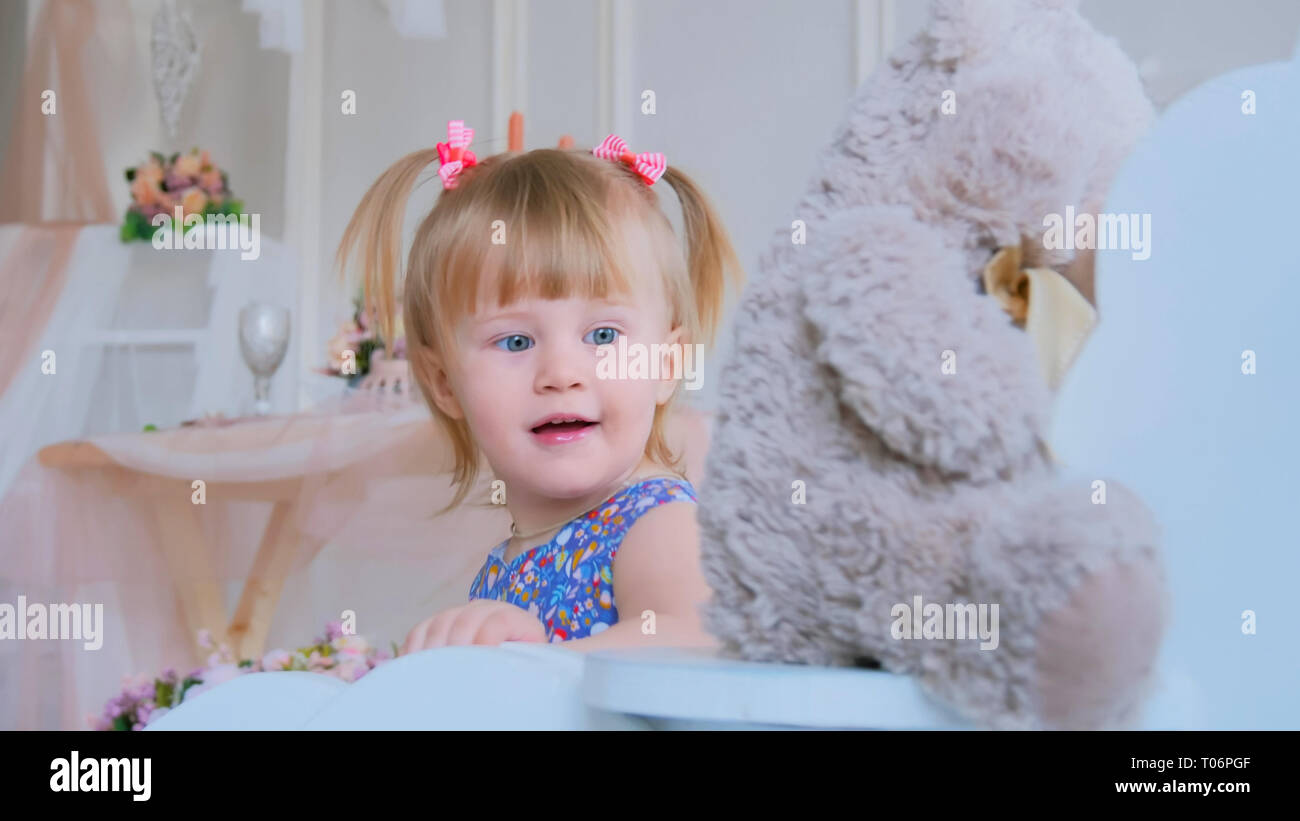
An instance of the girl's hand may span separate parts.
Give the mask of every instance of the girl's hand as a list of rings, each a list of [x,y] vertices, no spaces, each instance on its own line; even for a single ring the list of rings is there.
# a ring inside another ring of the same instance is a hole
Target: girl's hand
[[[402,655],[436,647],[462,645],[496,645],[506,641],[546,642],[546,631],[541,622],[527,611],[515,605],[494,600],[476,599],[465,605],[447,609],[419,623],[409,632],[402,649]]]

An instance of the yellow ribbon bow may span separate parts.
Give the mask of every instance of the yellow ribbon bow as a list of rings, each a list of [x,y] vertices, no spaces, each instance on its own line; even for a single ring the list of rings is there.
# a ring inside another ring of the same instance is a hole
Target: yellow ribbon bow
[[[1065,276],[1049,268],[1022,268],[1022,249],[1019,245],[1000,247],[983,270],[983,281],[986,292],[996,298],[1015,323],[1026,330],[1033,340],[1044,379],[1052,391],[1057,390],[1065,374],[1072,365],[1097,322],[1097,311]]]

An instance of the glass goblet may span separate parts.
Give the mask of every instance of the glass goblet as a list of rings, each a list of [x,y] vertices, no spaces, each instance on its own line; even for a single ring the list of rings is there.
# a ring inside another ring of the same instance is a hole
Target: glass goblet
[[[290,328],[290,315],[286,308],[265,303],[251,302],[241,310],[239,317],[239,337],[242,356],[246,364],[254,376],[254,410],[257,415],[270,414],[270,379],[282,362],[288,347]]]

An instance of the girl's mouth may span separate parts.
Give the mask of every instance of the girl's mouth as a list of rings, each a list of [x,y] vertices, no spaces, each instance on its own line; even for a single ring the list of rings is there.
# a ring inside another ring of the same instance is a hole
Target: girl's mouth
[[[586,436],[597,427],[598,423],[582,419],[573,419],[566,420],[558,419],[535,426],[531,429],[533,436],[540,442],[544,444],[561,444],[578,440]]]

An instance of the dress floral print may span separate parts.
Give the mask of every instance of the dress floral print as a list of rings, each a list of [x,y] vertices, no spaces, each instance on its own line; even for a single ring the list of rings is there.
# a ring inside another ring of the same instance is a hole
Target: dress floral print
[[[686,480],[673,478],[652,478],[631,485],[587,513],[566,524],[550,542],[532,548],[507,563],[502,561],[508,540],[493,549],[471,585],[469,599],[492,599],[512,603],[536,615],[545,627],[548,641],[556,643],[598,634],[619,621],[614,599],[612,565],[623,537],[641,515],[659,505],[677,501],[698,502],[693,486]]]

